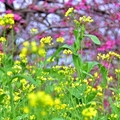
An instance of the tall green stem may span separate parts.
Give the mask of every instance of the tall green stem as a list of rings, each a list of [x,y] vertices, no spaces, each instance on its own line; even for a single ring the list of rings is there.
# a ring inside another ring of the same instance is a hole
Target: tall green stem
[[[10,97],[10,101],[11,109],[11,113],[13,120],[15,120],[15,115],[14,102],[13,92],[12,85],[13,84],[9,83],[9,87]]]

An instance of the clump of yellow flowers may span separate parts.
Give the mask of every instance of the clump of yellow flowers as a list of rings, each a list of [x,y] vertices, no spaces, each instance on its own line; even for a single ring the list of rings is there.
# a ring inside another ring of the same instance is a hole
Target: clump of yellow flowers
[[[52,37],[50,36],[46,36],[48,37],[43,37],[40,41],[40,43],[49,44],[51,43],[52,39]]]
[[[56,40],[56,42],[64,43],[64,38],[62,37],[58,37]]]
[[[53,98],[48,94],[47,94],[43,91],[39,91],[35,93],[31,93],[28,95],[29,103],[32,107],[35,107],[39,105],[43,107],[52,106],[58,104],[60,104],[60,100],[53,100]]]
[[[0,37],[0,43],[3,42],[7,41],[6,40],[6,38],[4,37]]]
[[[93,22],[93,20],[89,15],[88,17],[84,16],[82,17],[80,17],[79,20],[81,22],[89,23]]]
[[[25,62],[27,62],[27,55],[30,54],[34,53],[40,55],[41,57],[45,57],[46,53],[46,49],[45,51],[46,46],[44,45],[52,45],[51,40],[52,42],[52,37],[50,36],[45,37],[41,38],[39,43],[38,43],[35,41],[29,42],[27,41],[23,42],[23,48],[21,50],[20,56],[19,54],[21,60]],[[36,30],[36,29],[31,29],[32,33],[37,31]],[[61,40],[59,41],[63,42],[64,41],[63,37],[62,40],[60,37]]]
[[[7,14],[2,17],[0,17],[0,25],[3,26],[8,26],[9,24],[9,28],[13,28],[11,27],[13,26],[15,22],[14,19],[14,15],[12,14]]]
[[[68,49],[69,50],[65,49],[63,52],[63,54],[71,55],[72,53],[72,51]]]
[[[85,108],[82,112],[82,114],[85,118],[85,120],[89,120],[94,118],[92,117],[95,117],[97,114],[97,110],[96,109],[92,107],[87,107],[89,108]]]

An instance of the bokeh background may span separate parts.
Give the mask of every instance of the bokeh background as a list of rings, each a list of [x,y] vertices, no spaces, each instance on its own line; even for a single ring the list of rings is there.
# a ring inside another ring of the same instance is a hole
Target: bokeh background
[[[98,46],[92,43],[92,41],[88,38],[87,37],[84,41],[83,56],[86,56],[82,59],[92,60],[96,59],[96,55],[99,53],[106,53],[109,51],[114,51],[118,53],[120,52],[120,0],[0,0],[0,15],[2,16],[7,13],[12,13],[14,14],[15,22],[14,31],[15,29],[15,46],[17,46],[17,52],[15,53],[19,53],[19,52],[22,47],[22,43],[27,40],[30,41],[34,40],[39,41],[41,38],[49,35],[52,36],[53,40],[55,44],[51,47],[49,48],[48,52],[48,56],[52,55],[53,53],[61,44],[56,43],[56,38],[61,37],[61,36],[65,38],[65,43],[72,45],[75,39],[73,35],[74,24],[73,23],[73,19],[64,16],[66,11],[71,7],[75,9],[74,13],[76,19],[84,15],[87,16],[91,16],[94,20],[94,22],[87,25],[86,33],[92,34],[97,36],[101,42],[102,44]],[[7,38],[9,42],[8,51],[9,52],[11,48],[11,32],[7,30]],[[32,28],[36,28],[38,31],[38,33],[34,35],[31,35],[30,30]],[[65,62],[64,59],[60,59],[59,64],[63,64]],[[0,34],[2,35],[3,29],[1,26],[0,30]],[[70,59],[68,60],[68,64],[72,61],[70,56]],[[0,50],[2,51],[2,46],[0,46]]]

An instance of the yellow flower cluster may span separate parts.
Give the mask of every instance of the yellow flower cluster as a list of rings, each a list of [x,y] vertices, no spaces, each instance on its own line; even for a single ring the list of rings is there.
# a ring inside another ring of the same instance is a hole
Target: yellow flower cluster
[[[97,114],[97,110],[96,109],[92,107],[87,107],[89,108],[85,108],[82,112],[82,114],[85,118],[87,120],[93,119],[93,116],[94,118]]]
[[[20,82],[22,86],[22,91],[26,91],[27,90],[29,92],[33,91],[35,88],[35,87],[32,83],[31,85],[27,83],[29,82],[25,79],[21,79]]]
[[[120,69],[115,69],[115,73],[118,74],[120,73]]]
[[[116,57],[120,59],[120,55],[114,52],[111,51],[106,54],[104,54],[98,53],[97,58],[97,60],[101,60],[99,59],[105,60],[109,60],[113,57]]]
[[[10,28],[12,28],[12,24],[13,26],[15,22],[14,19],[14,15],[12,14],[7,14],[2,17],[0,17],[0,24],[1,26],[5,26],[10,25]]]
[[[93,22],[93,20],[89,15],[88,17],[84,16],[79,18],[80,24],[82,22],[89,23]]]
[[[0,42],[5,42],[6,40],[6,38],[4,37],[0,37]]]
[[[63,54],[70,55],[72,54],[72,51],[68,49],[69,50],[65,49],[63,52]]]
[[[19,56],[20,56],[20,60],[21,59],[23,63],[27,63],[27,58],[28,48],[27,47],[23,47]]]
[[[64,38],[62,37],[60,37],[55,40],[58,42],[63,43],[64,42]]]
[[[111,120],[116,120],[117,117],[118,119],[118,115],[114,113],[112,113],[109,118]]]
[[[43,37],[40,41],[40,43],[49,44],[51,43],[52,39],[52,37],[50,36],[46,36],[48,37]]]
[[[19,65],[14,65],[12,68],[12,70],[16,73],[20,73],[22,69],[23,68]]]
[[[69,8],[65,14],[66,17],[70,15],[74,10],[74,8],[72,7],[70,8]]]
[[[30,44],[28,41],[24,41],[26,42],[23,42],[23,48],[21,50],[20,56],[19,54],[21,61],[22,59],[22,62],[26,63],[27,61],[27,55],[31,53],[37,53],[41,56],[44,57],[46,55],[45,46],[43,42],[41,43],[39,44],[41,45],[36,45],[38,44],[34,41],[33,40]],[[45,42],[47,42],[46,40]]]
[[[43,57],[45,57],[46,54],[45,47],[44,43],[41,43],[38,50],[38,54]]]
[[[56,100],[52,100],[54,99],[48,94],[47,94],[43,91],[39,91],[35,93],[30,93],[28,96],[29,102],[32,107],[34,107],[38,105],[42,106],[43,107],[51,106],[56,105],[57,102],[58,104],[60,103],[60,100],[59,103],[58,103],[58,99],[56,102]]]

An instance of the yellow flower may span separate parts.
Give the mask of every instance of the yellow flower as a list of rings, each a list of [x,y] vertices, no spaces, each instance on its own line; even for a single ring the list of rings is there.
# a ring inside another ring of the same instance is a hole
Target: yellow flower
[[[7,74],[9,76],[11,76],[13,74],[12,71],[8,71]]]
[[[30,29],[30,33],[33,34],[39,33],[37,32],[39,31],[35,28],[31,28],[33,29]]]
[[[40,43],[50,44],[51,40],[52,42],[52,37],[50,36],[49,36],[42,38],[40,41]]]
[[[31,44],[31,48],[32,52],[37,52],[37,45],[35,41],[32,41]]]
[[[28,49],[25,47],[23,47],[21,51],[21,53],[25,54],[26,56]]]
[[[65,49],[63,52],[63,54],[70,54],[68,55],[72,54],[72,51],[68,49],[69,50]]]
[[[58,42],[63,43],[64,42],[64,38],[62,37],[60,37],[55,40]]]
[[[91,119],[97,115],[97,110],[95,108],[91,107],[87,108],[86,108],[82,111],[82,115],[85,117],[87,117]]]
[[[6,40],[6,38],[4,37],[0,37],[0,42],[5,42]]]
[[[30,93],[28,96],[29,101],[31,106],[35,107],[37,104],[37,97],[34,93]]]
[[[79,20],[81,22],[87,22],[85,23],[89,22],[87,23],[93,22],[93,20],[89,15],[88,17],[84,16],[82,17],[80,17]]]
[[[66,17],[70,15],[74,10],[74,8],[72,7],[70,8],[69,8],[65,14]]]
[[[26,41],[24,42],[23,43],[24,48],[25,47],[29,47],[29,43],[30,42]]]
[[[23,109],[24,113],[29,113],[29,111],[28,107],[24,107]]]
[[[46,53],[45,49],[43,48],[39,48],[38,53],[40,56],[45,57]]]

